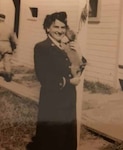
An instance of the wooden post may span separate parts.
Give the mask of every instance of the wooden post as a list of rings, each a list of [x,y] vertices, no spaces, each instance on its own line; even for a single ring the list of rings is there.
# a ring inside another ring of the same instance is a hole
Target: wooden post
[[[80,55],[86,57],[86,49],[87,27],[87,19],[88,21],[87,12],[88,0],[79,0],[79,7],[80,5],[79,11],[78,26],[78,34],[77,38],[80,48]],[[78,143],[77,150],[80,150],[80,134],[81,130],[82,118],[82,111],[83,95],[83,87],[84,75],[84,71],[83,74],[81,76],[81,80],[80,84],[76,87],[77,93],[77,141]]]

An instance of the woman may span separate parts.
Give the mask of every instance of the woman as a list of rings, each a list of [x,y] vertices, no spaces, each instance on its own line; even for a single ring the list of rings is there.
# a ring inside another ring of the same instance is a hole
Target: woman
[[[38,79],[41,84],[40,100],[39,105],[38,124],[37,122],[36,134],[32,142],[27,145],[27,149],[30,150],[76,150],[77,144],[77,137],[76,114],[76,91],[75,87],[80,81],[80,77],[73,77],[70,67],[71,65],[70,61],[66,53],[61,46],[61,40],[65,35],[68,27],[67,22],[67,16],[65,12],[57,12],[50,15],[47,15],[44,21],[43,25],[47,35],[47,39],[42,42],[36,44],[34,50],[34,59],[35,69]],[[76,44],[72,43],[71,48],[76,50]]]

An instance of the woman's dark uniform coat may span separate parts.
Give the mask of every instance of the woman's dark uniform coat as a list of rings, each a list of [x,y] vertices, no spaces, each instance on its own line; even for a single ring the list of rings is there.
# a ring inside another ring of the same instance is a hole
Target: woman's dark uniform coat
[[[48,38],[46,40],[37,44],[36,45],[34,49],[34,59],[36,74],[41,84],[41,88],[39,106],[38,122],[37,127],[35,139],[35,142],[38,146],[34,148],[37,150],[76,150],[76,99],[76,95],[75,86],[71,84],[69,80],[73,77],[72,76],[70,68],[71,63],[65,52],[58,47]]]

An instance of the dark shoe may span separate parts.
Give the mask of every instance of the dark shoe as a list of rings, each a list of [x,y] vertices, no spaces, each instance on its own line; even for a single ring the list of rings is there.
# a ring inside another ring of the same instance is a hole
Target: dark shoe
[[[8,82],[12,81],[13,74],[11,73],[7,73],[4,75],[4,79],[7,83]]]
[[[26,150],[39,150],[38,145],[36,145],[36,143],[31,142],[26,145]]]
[[[32,150],[32,143],[28,143],[26,146],[26,150]]]
[[[6,82],[8,82],[12,81],[13,74],[12,73],[0,72],[0,76],[3,77]]]

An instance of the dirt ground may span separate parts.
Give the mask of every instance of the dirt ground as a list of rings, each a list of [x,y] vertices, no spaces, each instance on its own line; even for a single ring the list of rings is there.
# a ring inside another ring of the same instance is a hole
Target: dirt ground
[[[25,147],[26,145],[30,140],[32,136],[35,132],[35,125],[37,114],[37,104],[31,102],[27,99],[22,98],[15,95],[9,91],[6,90],[2,88],[0,88],[0,135],[0,150],[25,150]],[[94,133],[89,131],[83,126],[81,128],[80,148],[79,150],[114,150],[112,149],[104,149],[108,146],[112,144],[111,143],[105,139]]]

